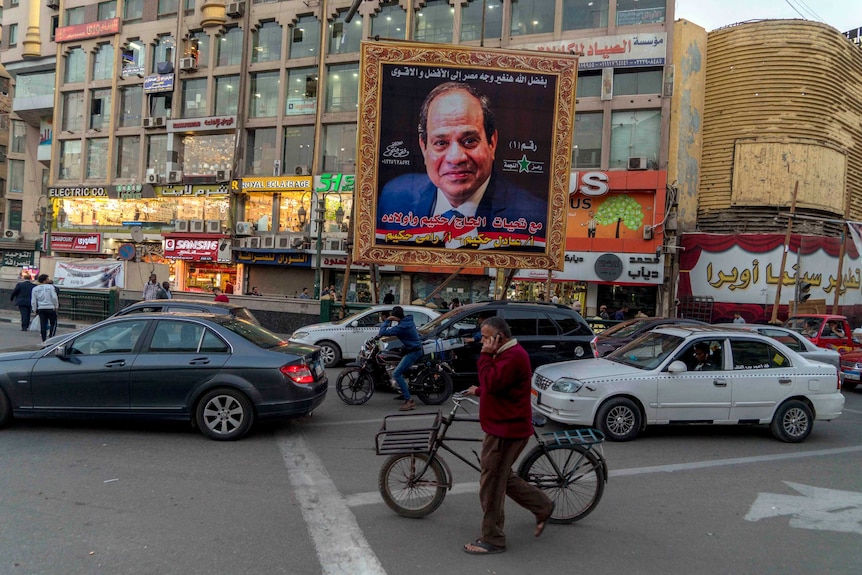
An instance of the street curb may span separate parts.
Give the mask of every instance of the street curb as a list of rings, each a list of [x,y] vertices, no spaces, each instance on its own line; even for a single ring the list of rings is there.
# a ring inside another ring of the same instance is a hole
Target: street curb
[[[87,326],[92,324],[82,324],[66,323],[62,321],[58,321],[57,326],[58,327],[74,329],[79,329]],[[0,322],[12,323],[16,323],[20,322],[20,316],[14,317],[0,316]]]

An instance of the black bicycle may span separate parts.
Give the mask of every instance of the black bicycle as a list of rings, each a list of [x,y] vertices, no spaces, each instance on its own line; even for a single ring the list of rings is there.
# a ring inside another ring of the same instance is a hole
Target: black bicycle
[[[412,518],[423,518],[438,508],[453,485],[452,471],[438,453],[442,448],[479,472],[479,455],[474,450],[475,462],[449,447],[451,442],[481,442],[482,438],[446,436],[454,422],[478,422],[478,417],[474,416],[461,404],[466,401],[478,406],[478,401],[461,394],[454,394],[452,398],[454,405],[448,415],[421,413],[389,415],[384,418],[383,426],[376,436],[377,455],[389,455],[379,473],[378,488],[386,504],[399,515]],[[594,429],[582,429],[538,434],[534,426],[533,435],[536,443],[523,459],[516,472],[520,477],[545,491],[555,503],[555,509],[549,521],[553,523],[571,523],[585,517],[595,509],[602,497],[608,474],[607,465],[602,451],[603,433]],[[468,415],[456,415],[460,409]]]

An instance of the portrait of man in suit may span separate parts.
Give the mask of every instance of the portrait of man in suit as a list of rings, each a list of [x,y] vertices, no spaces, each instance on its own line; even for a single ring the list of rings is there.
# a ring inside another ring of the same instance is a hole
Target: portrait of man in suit
[[[419,110],[418,127],[418,142],[426,172],[402,174],[387,182],[380,192],[377,205],[377,242],[392,245],[419,245],[452,249],[485,249],[533,252],[545,250],[548,216],[547,191],[543,198],[510,182],[495,169],[495,156],[501,144],[495,115],[488,98],[471,83],[450,81],[436,85],[426,96]]]

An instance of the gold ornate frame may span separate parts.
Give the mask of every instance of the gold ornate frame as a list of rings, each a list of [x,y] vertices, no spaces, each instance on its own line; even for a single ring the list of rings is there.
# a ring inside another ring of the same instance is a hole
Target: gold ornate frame
[[[521,268],[563,270],[565,252],[567,201],[571,163],[571,149],[574,125],[574,108],[578,61],[576,57],[558,54],[442,45],[407,42],[363,42],[361,57],[361,90],[359,103],[358,140],[354,259],[361,262],[398,265],[447,265],[463,267]],[[381,107],[381,66],[385,63],[424,66],[446,66],[474,70],[479,73],[490,70],[518,73],[538,73],[557,76],[554,123],[551,128],[552,141],[548,219],[545,252],[523,253],[488,250],[471,251],[454,249],[407,246],[377,245],[376,240],[380,123],[384,116]]]

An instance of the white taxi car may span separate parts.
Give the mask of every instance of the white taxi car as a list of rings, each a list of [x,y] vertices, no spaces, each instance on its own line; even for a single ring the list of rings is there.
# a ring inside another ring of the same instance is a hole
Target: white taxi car
[[[780,342],[760,334],[702,326],[674,326],[655,329],[603,358],[578,360],[545,365],[536,369],[532,382],[533,410],[552,420],[567,424],[597,427],[609,440],[631,441],[648,425],[681,423],[726,424],[768,424],[774,437],[786,442],[803,442],[811,432],[814,420],[832,420],[842,413],[844,400],[835,366],[804,358]],[[694,352],[696,346],[701,348],[708,347],[708,359],[698,365]]]

